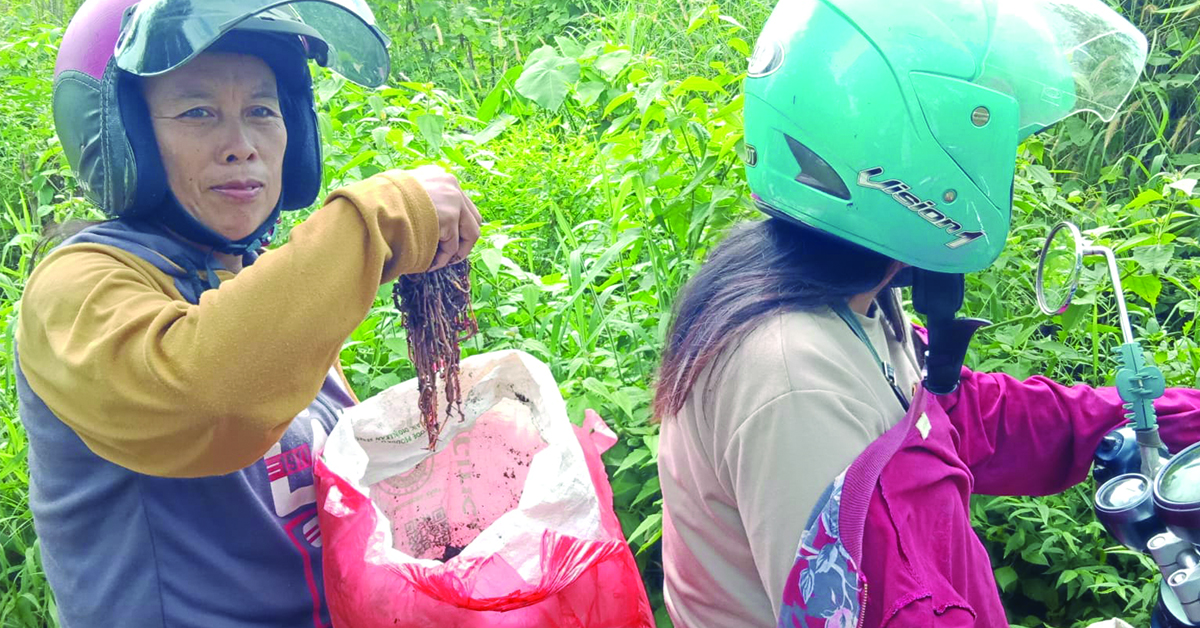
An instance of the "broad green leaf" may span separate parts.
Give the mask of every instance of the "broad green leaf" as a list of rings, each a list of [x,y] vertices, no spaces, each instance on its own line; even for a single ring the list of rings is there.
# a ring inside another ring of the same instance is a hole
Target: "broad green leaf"
[[[1136,247],[1147,246],[1153,245],[1157,242],[1157,238],[1152,234],[1142,233],[1133,236],[1118,244],[1113,247],[1114,252],[1120,253]]]
[[[659,448],[659,442],[660,436],[657,434],[650,434],[643,437],[643,441],[651,455],[652,459],[657,459]]]
[[[317,116],[318,120],[318,128],[322,139],[328,141],[332,139],[334,135],[334,130],[329,112],[324,111],[320,111]]]
[[[574,40],[557,34],[554,39],[564,57],[577,59],[584,55],[584,47]]]
[[[1078,146],[1085,146],[1093,140],[1095,133],[1090,125],[1080,116],[1073,116],[1068,118],[1064,122],[1064,128],[1072,143]]]
[[[416,122],[419,130],[423,138],[430,148],[431,156],[435,156],[440,153],[443,140],[443,133],[445,125],[445,117],[435,114],[423,114],[417,117]]]
[[[1152,275],[1139,275],[1127,278],[1123,282],[1123,286],[1132,291],[1153,306],[1157,306],[1157,299],[1162,291],[1162,285],[1161,280]]]
[[[372,129],[371,135],[376,147],[381,150],[387,150],[390,144],[387,140],[389,133],[393,130],[388,126],[384,125]]]
[[[1142,268],[1152,273],[1161,273],[1165,271],[1167,266],[1175,256],[1175,245],[1153,245],[1133,249],[1132,256]]]
[[[1022,550],[1021,555],[1022,559],[1031,564],[1048,567],[1049,563],[1043,552],[1037,546],[1027,546]]]
[[[379,154],[378,152],[373,150],[368,150],[358,154],[338,170],[335,177],[339,178],[343,176],[353,168],[358,166],[372,159]]]
[[[1060,315],[1060,320],[1064,330],[1070,330],[1074,329],[1088,316],[1090,316],[1090,308],[1084,306],[1076,300],[1068,307],[1067,311]]]
[[[1170,65],[1174,62],[1174,58],[1169,55],[1160,53],[1155,53],[1148,56],[1146,62],[1148,66],[1156,67]]]
[[[445,143],[441,148],[443,154],[454,163],[463,168],[471,168],[475,165],[469,162],[461,151],[453,146]]]
[[[637,105],[639,113],[644,115],[648,107],[658,99],[666,82],[666,78],[660,77],[654,80],[637,94]]]
[[[659,151],[664,141],[669,134],[665,131],[661,131],[653,135],[643,143],[641,154],[642,158],[646,160],[653,158]]]
[[[373,378],[370,383],[370,387],[376,390],[381,391],[400,383],[402,381],[399,375],[395,373],[384,373]]]
[[[503,254],[498,248],[487,248],[478,252],[478,257],[495,282],[498,278],[500,268],[503,262]]]
[[[609,399],[612,395],[612,388],[593,377],[589,377],[584,380],[583,383],[584,388],[592,392],[602,398]]]
[[[524,305],[531,314],[535,312],[540,299],[541,291],[539,286],[534,282],[524,284],[521,288],[521,293]]]
[[[584,57],[598,57],[607,46],[608,45],[605,41],[599,40],[591,42],[585,47],[583,53],[579,56]]]
[[[386,105],[382,97],[377,94],[371,94],[368,98],[367,102],[376,115],[382,118],[386,118]]]
[[[613,98],[605,108],[603,115],[606,117],[610,116],[616,108],[635,97],[635,92],[630,91]]]
[[[487,126],[472,137],[476,144],[482,145],[497,137],[511,124],[518,119],[516,117],[508,114],[502,114],[501,116],[492,120]]]
[[[408,354],[408,346],[406,338],[398,336],[390,336],[383,339],[382,344],[397,356],[407,358]]]
[[[674,90],[674,93],[678,94],[686,92],[698,92],[711,93],[718,92],[724,94],[725,90],[713,80],[707,78],[696,76],[690,76],[682,81]]]
[[[1162,200],[1162,194],[1158,191],[1153,189],[1149,189],[1142,192],[1124,207],[1126,209],[1135,209],[1143,206],[1149,203]]]
[[[640,491],[631,504],[631,507],[635,507],[647,499],[661,494],[660,479],[656,476],[652,476],[645,484]]]
[[[319,102],[324,102],[328,101],[336,95],[341,89],[347,80],[337,74],[329,73],[326,78],[321,81],[316,89]]]
[[[607,87],[604,83],[597,81],[588,81],[580,84],[575,91],[575,97],[583,107],[589,107],[596,103]]]
[[[1003,566],[994,571],[995,577],[997,584],[1002,591],[1007,593],[1018,578],[1016,571],[1010,566]]]
[[[649,459],[650,454],[646,449],[640,448],[631,451],[624,459],[613,475],[617,475]]]
[[[577,61],[559,56],[551,46],[542,46],[528,57],[523,71],[516,82],[516,89],[518,93],[532,100],[545,109],[556,111],[560,108],[570,89],[580,78],[580,67]]]
[[[743,57],[749,57],[751,53],[750,47],[746,41],[737,37],[733,37],[726,43]]]
[[[714,6],[710,5],[700,5],[694,9],[690,16],[688,25],[685,33],[689,35],[709,21],[708,16]]]
[[[730,116],[730,114],[737,114],[739,117],[744,107],[744,94],[739,94],[730,100],[728,104],[720,108],[713,116],[714,120],[724,119]]]
[[[503,101],[504,96],[508,89],[512,86],[522,73],[522,67],[514,67],[509,69],[480,105],[479,109],[476,116],[480,121],[485,123],[490,122],[497,112]]]
[[[595,62],[596,69],[607,79],[611,81],[623,70],[632,58],[632,53],[628,50],[621,49],[600,56]]]
[[[633,544],[645,534],[650,531],[657,528],[661,531],[662,514],[657,512],[648,516],[628,537],[629,543]]]
[[[1043,186],[1048,187],[1055,187],[1055,181],[1053,176],[1048,169],[1043,166],[1036,164],[1030,164],[1027,169],[1028,174],[1036,181]]]
[[[556,356],[555,352],[551,350],[542,342],[532,338],[523,338],[521,341],[522,348],[528,352],[540,356],[544,359],[552,360]]]
[[[481,104],[475,116],[481,121],[485,123],[490,122],[501,104],[506,88],[502,83],[494,87]]]

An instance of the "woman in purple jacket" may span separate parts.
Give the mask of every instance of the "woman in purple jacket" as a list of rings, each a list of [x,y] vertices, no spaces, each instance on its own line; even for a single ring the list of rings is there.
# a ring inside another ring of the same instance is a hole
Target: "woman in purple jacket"
[[[984,270],[1001,252],[1008,235],[1016,150],[1023,139],[1077,112],[1089,111],[1111,121],[1136,82],[1146,58],[1146,38],[1099,0],[782,0],[764,27],[748,69],[745,113],[747,178],[759,208],[772,217],[737,229],[718,246],[678,300],[656,394],[656,414],[663,420],[659,459],[665,513],[663,529],[666,604],[680,628],[799,626],[1007,626],[988,556],[969,524],[970,494],[1038,495],[1061,491],[1085,479],[1093,452],[1106,433],[1126,420],[1116,391],[972,372],[960,367],[968,341],[981,322],[955,317],[963,296],[963,273]],[[1200,392],[1173,389],[1157,402],[1165,440],[1174,449],[1200,439]],[[899,305],[897,287],[908,285],[928,330],[914,331]]]

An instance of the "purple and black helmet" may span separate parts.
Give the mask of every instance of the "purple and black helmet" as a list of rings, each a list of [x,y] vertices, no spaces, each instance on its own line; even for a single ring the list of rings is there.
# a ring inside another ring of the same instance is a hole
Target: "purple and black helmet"
[[[370,88],[382,84],[389,74],[388,40],[374,24],[374,17],[363,0],[306,0],[297,2],[253,0],[88,0],[80,7],[68,25],[59,49],[54,76],[53,107],[55,126],[65,154],[87,198],[113,217],[148,217],[176,203],[170,193],[138,78],[165,73],[205,51],[237,52],[262,57],[276,75],[288,141],[283,164],[283,189],[277,211],[308,207],[322,188],[321,152],[308,58]],[[218,249],[245,249],[211,232],[203,239]],[[273,214],[261,231],[250,239],[256,240],[276,220]]]

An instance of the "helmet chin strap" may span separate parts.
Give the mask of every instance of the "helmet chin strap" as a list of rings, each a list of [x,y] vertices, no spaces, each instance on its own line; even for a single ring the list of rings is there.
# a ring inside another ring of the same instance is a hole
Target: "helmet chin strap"
[[[263,223],[250,235],[235,241],[231,240],[209,228],[185,210],[174,195],[169,190],[157,215],[163,225],[180,236],[195,243],[211,247],[214,251],[234,255],[242,255],[259,249],[267,245],[274,234],[273,228],[281,212],[281,202],[277,202],[276,207]]]
[[[914,268],[912,274],[912,295],[914,309],[925,318],[929,336],[925,359],[924,385],[932,393],[941,395],[953,393],[958,387],[961,369],[969,343],[977,330],[990,324],[988,320],[956,317],[958,310],[962,307],[964,294],[964,276],[960,274],[949,274]]]

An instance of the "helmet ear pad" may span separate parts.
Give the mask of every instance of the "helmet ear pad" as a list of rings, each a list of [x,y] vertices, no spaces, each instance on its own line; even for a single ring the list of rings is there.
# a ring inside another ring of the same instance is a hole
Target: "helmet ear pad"
[[[114,178],[121,178],[120,184],[125,184],[135,171],[124,132],[119,128],[115,133],[110,130],[111,107],[105,106],[116,97],[114,84],[111,90],[104,80],[105,70],[99,71],[100,79],[75,69],[66,69],[55,78],[52,99],[52,105],[55,127],[64,155],[75,174],[77,182],[86,197],[109,215],[117,215],[125,203],[124,190],[114,191]],[[114,202],[114,197],[120,197],[120,202]]]
[[[153,212],[162,201],[166,190],[166,177],[138,77],[122,72],[110,58],[99,81],[81,72],[67,69],[56,79],[54,91],[55,124],[68,160],[76,170],[79,181],[87,196],[110,216],[134,216]]]
[[[281,210],[294,210],[306,208],[316,200],[322,187],[323,177],[322,152],[310,77],[305,67],[303,86],[280,89],[281,114],[288,132],[288,141],[284,156]]]
[[[168,190],[168,182],[157,140],[154,134],[149,110],[142,91],[141,79],[118,69],[111,61],[104,77],[105,85],[113,84],[120,124],[124,127],[124,135],[127,140],[135,179],[132,185],[126,187],[127,202],[114,213],[121,216],[140,217],[155,213],[160,206]]]

